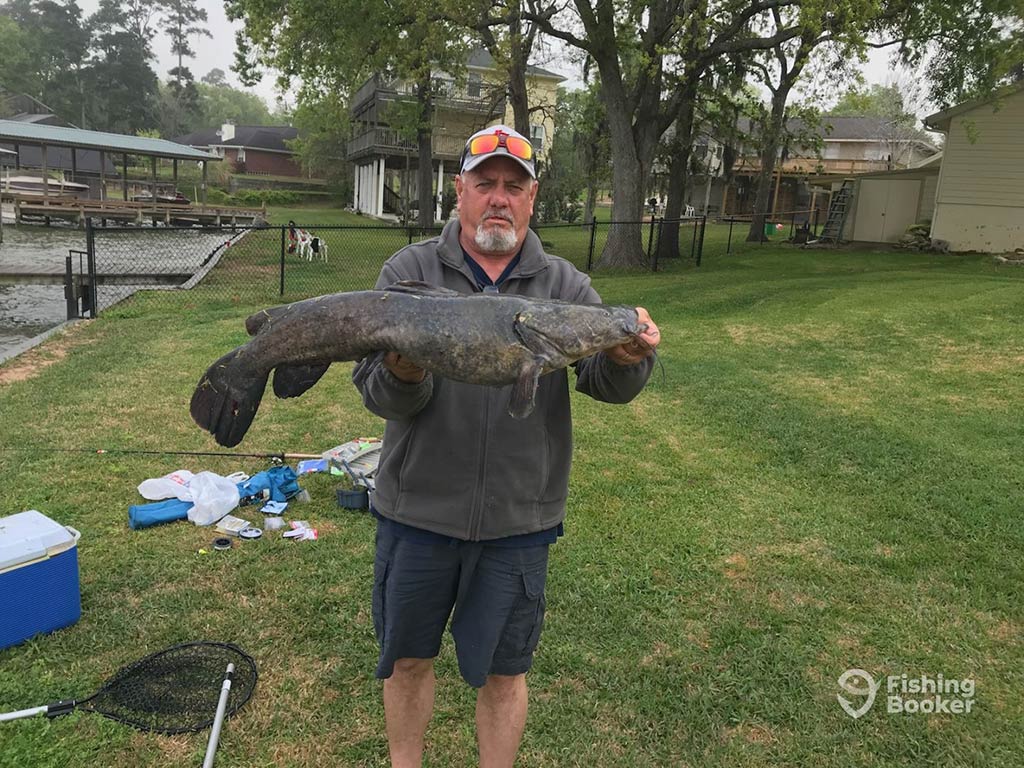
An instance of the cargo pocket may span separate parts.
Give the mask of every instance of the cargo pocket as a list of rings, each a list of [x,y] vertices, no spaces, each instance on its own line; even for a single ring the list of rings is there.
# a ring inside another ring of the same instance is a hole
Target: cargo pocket
[[[383,648],[385,640],[386,624],[386,596],[387,578],[390,570],[392,557],[391,548],[386,547],[382,551],[379,547],[374,562],[374,572],[372,602],[372,615],[375,634],[379,645]]]
[[[505,633],[500,644],[497,655],[502,661],[515,664],[527,660],[537,648],[543,622],[545,606],[544,590],[546,574],[544,569],[521,572],[520,579],[522,592],[510,614]]]
[[[545,590],[546,569],[532,572],[524,572],[523,577],[526,596],[524,600],[527,618],[524,635],[527,639],[520,654],[525,656],[533,653],[537,647],[543,624],[546,606]]]

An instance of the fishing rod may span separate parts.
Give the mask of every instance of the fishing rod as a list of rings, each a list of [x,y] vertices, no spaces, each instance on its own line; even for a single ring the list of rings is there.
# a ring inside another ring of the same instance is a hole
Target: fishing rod
[[[81,448],[35,445],[37,446],[0,446],[0,451],[9,452],[45,452],[88,453],[98,455],[112,454],[127,455],[160,455],[226,457],[239,458],[259,458],[283,461],[290,459],[318,459],[323,458],[322,454],[278,452],[257,452],[247,453],[216,451],[147,450],[140,449],[96,448]]]

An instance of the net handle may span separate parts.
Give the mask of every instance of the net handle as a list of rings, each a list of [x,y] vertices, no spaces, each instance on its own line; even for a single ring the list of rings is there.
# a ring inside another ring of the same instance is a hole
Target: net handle
[[[235,667],[234,663],[228,663],[225,675],[207,748],[202,768],[212,768],[221,730],[225,716],[228,701]]]

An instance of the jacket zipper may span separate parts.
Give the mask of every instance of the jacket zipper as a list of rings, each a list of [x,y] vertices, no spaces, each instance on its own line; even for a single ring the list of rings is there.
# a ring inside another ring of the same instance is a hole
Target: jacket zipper
[[[475,498],[470,520],[469,540],[474,541],[478,540],[484,511],[486,504],[485,488],[486,484],[486,474],[490,412],[490,393],[489,387],[485,393],[484,414],[480,439],[478,474]]]

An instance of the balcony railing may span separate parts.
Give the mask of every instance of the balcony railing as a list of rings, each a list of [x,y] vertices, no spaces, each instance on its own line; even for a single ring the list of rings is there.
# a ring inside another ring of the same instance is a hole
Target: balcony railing
[[[435,79],[434,102],[436,107],[462,112],[487,115],[502,115],[505,110],[504,87],[481,83],[458,85],[453,80]],[[374,98],[385,101],[413,99],[417,97],[415,84],[402,80],[386,81],[377,73],[359,88],[352,102],[352,110],[355,115],[361,111],[361,107]]]
[[[788,160],[780,166],[783,174],[825,175],[827,174],[850,175],[895,169],[903,166],[883,160],[837,159],[798,158]],[[761,164],[759,158],[742,158],[734,167],[733,172],[740,174],[754,174],[760,172]],[[777,164],[776,171],[780,168]]]
[[[378,127],[362,133],[348,142],[348,159],[352,160],[371,155],[388,154],[411,154],[414,158],[418,150],[417,142],[402,138],[396,130]],[[432,156],[447,160],[456,160],[461,156],[466,138],[436,133],[432,138]]]

